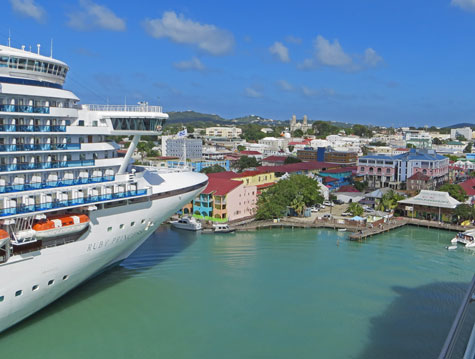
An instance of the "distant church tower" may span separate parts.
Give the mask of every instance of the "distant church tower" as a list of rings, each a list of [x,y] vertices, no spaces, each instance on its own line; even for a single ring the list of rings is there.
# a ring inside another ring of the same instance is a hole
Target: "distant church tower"
[[[290,121],[290,129],[291,133],[298,129],[302,130],[302,131],[304,134],[308,132],[309,128],[310,130],[312,126],[308,124],[308,119],[307,115],[304,115],[303,118],[302,122],[297,122],[297,120],[296,115],[292,115],[292,117]]]

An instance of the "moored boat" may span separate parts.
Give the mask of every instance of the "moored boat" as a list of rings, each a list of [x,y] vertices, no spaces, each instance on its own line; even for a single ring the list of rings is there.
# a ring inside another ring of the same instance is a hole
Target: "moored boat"
[[[174,228],[186,230],[195,231],[201,230],[202,227],[201,223],[194,218],[192,217],[183,217],[178,220],[169,222]]]
[[[451,241],[451,243],[459,243],[463,244],[468,248],[475,247],[475,230],[471,229],[464,232],[459,232]]]
[[[215,224],[213,225],[214,229],[214,232],[217,233],[230,233],[235,231],[235,229],[230,228],[228,224]]]

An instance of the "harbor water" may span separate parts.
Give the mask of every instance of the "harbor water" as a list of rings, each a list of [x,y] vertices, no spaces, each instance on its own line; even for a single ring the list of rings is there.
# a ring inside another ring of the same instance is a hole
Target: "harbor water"
[[[0,335],[1,356],[8,359],[21,358],[167,358],[353,358],[358,359],[387,358],[434,358],[438,355],[467,286],[475,271],[475,251],[461,247],[454,251],[445,250],[454,232],[405,227],[361,242],[349,242],[347,233],[330,230],[302,229],[279,229],[221,235],[201,234],[175,230],[163,226],[130,258],[77,288],[40,312]]]

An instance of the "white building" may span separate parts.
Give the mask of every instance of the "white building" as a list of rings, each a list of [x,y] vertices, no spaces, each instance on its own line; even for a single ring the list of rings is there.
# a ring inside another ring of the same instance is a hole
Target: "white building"
[[[462,136],[467,140],[471,140],[472,138],[472,129],[469,127],[463,127],[465,128],[461,128],[451,129],[450,138],[454,140],[456,140],[458,136]]]
[[[261,138],[258,142],[260,146],[261,145],[265,146],[265,149],[272,151],[278,151],[286,149],[289,142],[290,142],[290,138],[280,137],[281,138],[270,137],[266,137],[262,139]]]
[[[208,127],[210,128],[206,128],[206,136],[212,137],[229,138],[238,138],[242,133],[242,129],[235,127]]]
[[[192,139],[176,138],[176,139],[163,136],[162,139],[162,156],[175,157],[181,158],[184,154],[184,141],[186,141],[186,159],[197,160],[203,159],[202,158],[203,147],[201,139]]]

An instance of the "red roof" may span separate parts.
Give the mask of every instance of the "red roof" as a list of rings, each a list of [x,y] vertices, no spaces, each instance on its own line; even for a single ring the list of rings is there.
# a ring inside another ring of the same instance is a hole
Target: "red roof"
[[[425,175],[421,172],[416,172],[415,174],[408,178],[408,180],[418,180],[429,181],[430,179],[430,177],[426,175]]]
[[[263,171],[253,170],[254,171],[248,170],[250,171],[245,171],[241,173],[237,173],[236,176],[237,177],[245,177],[258,175],[264,173]]]
[[[258,151],[241,151],[240,154],[245,155],[261,155],[263,154]]]
[[[407,152],[410,150],[407,148],[397,148],[396,151],[402,151]]]
[[[306,145],[309,143],[307,142],[289,142],[288,146],[289,144],[289,146],[302,145]]]
[[[274,185],[275,183],[273,182],[269,182],[271,183],[267,183],[255,186],[258,188],[256,189],[261,189],[270,187]]]
[[[346,185],[341,187],[336,191],[339,192],[349,192],[360,193],[354,186],[350,185]]]
[[[313,161],[304,162],[294,163],[277,166],[261,166],[256,169],[263,172],[281,172],[283,173],[288,172],[290,173],[294,172],[315,170],[319,169],[324,170],[332,168],[338,168],[342,165],[323,162]]]
[[[336,178],[328,177],[324,177],[323,181],[327,183],[330,182],[338,181],[338,179]]]
[[[283,156],[270,156],[263,159],[262,162],[272,162],[277,163],[281,162],[283,163],[287,157]]]
[[[209,177],[209,181],[207,186],[203,192],[205,194],[212,194],[222,196],[227,194],[236,188],[243,184],[239,181],[235,181],[228,179],[221,178],[217,178]]]
[[[230,179],[238,177],[238,174],[232,171],[223,171],[225,172],[210,173],[206,175],[210,178],[223,179]]]
[[[329,169],[324,171],[324,173],[332,173],[334,174],[339,173],[352,172],[353,170],[353,168],[351,167],[344,167],[340,168],[335,168]]]
[[[475,178],[472,178],[459,184],[465,191],[469,197],[475,195]]]

